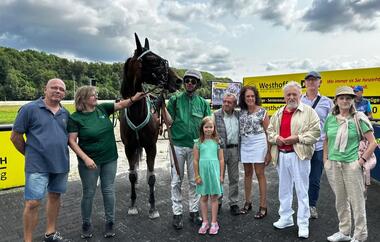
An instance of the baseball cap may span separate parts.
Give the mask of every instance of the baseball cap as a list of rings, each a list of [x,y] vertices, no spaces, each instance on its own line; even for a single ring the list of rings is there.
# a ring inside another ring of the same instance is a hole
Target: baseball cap
[[[354,93],[355,92],[363,91],[363,87],[359,85],[357,87],[356,85],[353,89]]]
[[[199,80],[200,82],[202,79],[202,75],[199,71],[195,70],[187,70],[184,75],[184,79],[186,77],[193,77]]]
[[[305,79],[309,79],[307,78],[312,77],[319,78],[320,80],[321,77],[319,73],[315,71],[310,71],[305,77]]]

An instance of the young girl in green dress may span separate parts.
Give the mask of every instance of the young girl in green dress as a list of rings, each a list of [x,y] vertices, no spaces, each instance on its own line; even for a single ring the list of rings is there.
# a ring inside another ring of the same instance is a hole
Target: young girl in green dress
[[[219,140],[216,130],[214,120],[210,117],[205,117],[202,121],[200,128],[200,135],[199,139],[195,140],[193,149],[194,157],[194,167],[195,181],[197,185],[196,192],[201,195],[200,203],[203,222],[198,232],[200,234],[206,234],[209,229],[209,234],[214,235],[218,233],[219,227],[217,220],[218,208],[218,198],[223,192],[222,188],[224,168],[224,164],[223,151],[218,144]],[[208,201],[209,197],[211,201],[211,228],[208,221]]]

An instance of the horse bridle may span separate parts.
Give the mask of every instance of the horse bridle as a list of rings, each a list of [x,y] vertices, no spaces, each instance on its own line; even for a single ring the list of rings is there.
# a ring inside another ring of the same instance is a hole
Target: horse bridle
[[[142,63],[143,61],[142,56],[143,58],[146,54],[151,53],[159,58],[158,67],[150,67],[152,71],[152,75],[154,79],[158,80],[158,85],[153,89],[148,92],[150,92],[159,87],[160,88],[165,88],[165,87],[168,83],[169,66],[168,61],[164,59],[150,50],[148,49],[138,56],[137,59],[139,61]]]

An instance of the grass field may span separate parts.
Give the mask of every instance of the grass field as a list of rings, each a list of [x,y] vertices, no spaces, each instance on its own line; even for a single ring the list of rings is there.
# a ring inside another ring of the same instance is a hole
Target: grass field
[[[5,105],[1,106],[0,104],[0,124],[12,124],[14,121],[17,115],[17,113],[21,105]],[[69,110],[70,113],[74,112],[74,105],[72,104],[65,104],[64,107]]]

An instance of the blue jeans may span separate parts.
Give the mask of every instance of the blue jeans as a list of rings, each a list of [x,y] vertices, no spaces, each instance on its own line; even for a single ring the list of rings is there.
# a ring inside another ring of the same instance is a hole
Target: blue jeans
[[[45,172],[39,173],[38,172],[34,173],[26,172],[25,175],[25,179],[24,200],[42,200],[45,196],[47,191],[55,193],[65,193],[67,187],[68,173],[49,173]]]
[[[79,163],[78,166],[80,176],[82,183],[82,188],[83,190],[81,204],[81,212],[83,223],[91,223],[91,218],[93,199],[95,195],[96,191],[98,178],[100,177],[101,191],[102,191],[106,222],[114,222],[115,206],[115,194],[114,183],[116,174],[117,164],[117,160],[103,164],[97,165],[97,169],[88,169],[83,163]]]
[[[323,169],[323,150],[319,150],[321,151],[315,151],[312,157],[311,162],[311,170],[309,176],[309,188],[308,192],[309,198],[309,205],[312,206],[316,206],[318,200],[320,187],[320,181]]]

